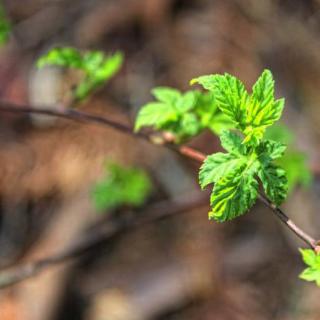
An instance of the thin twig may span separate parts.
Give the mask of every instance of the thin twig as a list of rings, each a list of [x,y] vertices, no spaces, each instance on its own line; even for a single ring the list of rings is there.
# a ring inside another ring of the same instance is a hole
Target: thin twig
[[[97,245],[128,229],[137,228],[147,224],[152,223],[176,214],[189,212],[193,209],[207,204],[207,194],[194,194],[181,197],[174,200],[165,200],[149,206],[142,212],[139,213],[140,218],[137,218],[137,215],[132,215],[129,217],[113,219],[106,224],[99,227],[86,235],[71,247],[60,252],[52,256],[32,262],[0,272],[0,289],[16,284],[22,281],[35,276],[52,266],[67,262],[75,258],[79,257],[88,252]]]
[[[0,110],[3,111],[15,113],[28,113],[40,114],[65,118],[70,120],[91,122],[114,128],[126,134],[134,136],[150,142],[154,143],[151,136],[138,132],[134,132],[131,127],[113,120],[111,120],[102,116],[89,113],[77,110],[70,109],[54,110],[43,108],[34,108],[27,105],[19,105],[6,101],[0,101]],[[259,198],[267,207],[271,209],[278,218],[292,231],[313,249],[319,249],[318,241],[306,233],[293,222],[284,212],[269,201],[264,195],[260,194]],[[184,156],[202,163],[206,157],[206,155],[192,148],[185,146],[174,146],[173,144],[160,144]]]
[[[69,120],[83,122],[91,122],[113,128],[120,131],[130,135],[137,136],[143,139],[149,140],[149,136],[139,132],[135,133],[131,127],[127,125],[118,122],[102,116],[77,110],[65,108],[50,109],[46,108],[35,108],[28,105],[23,105],[17,104],[7,101],[0,100],[0,110],[5,112],[16,113],[35,114],[51,116],[68,119]]]

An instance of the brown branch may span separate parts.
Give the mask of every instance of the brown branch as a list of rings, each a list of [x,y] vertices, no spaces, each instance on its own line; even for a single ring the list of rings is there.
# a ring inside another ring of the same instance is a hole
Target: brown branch
[[[127,134],[137,136],[143,139],[149,140],[149,136],[138,132],[136,134],[132,128],[124,124],[109,119],[102,116],[77,110],[65,108],[50,109],[46,108],[35,108],[28,105],[23,105],[1,100],[0,103],[0,111],[14,113],[34,114],[52,116],[66,119],[74,121],[85,122],[91,122],[105,126],[113,128]]]
[[[271,202],[271,201],[261,194],[259,194],[259,200],[265,204],[268,208],[272,210],[279,219],[293,232],[313,249],[315,250],[319,250],[319,241],[318,241],[309,235],[296,225],[282,210]]]
[[[77,110],[70,109],[56,110],[51,110],[44,108],[38,108],[36,109],[29,106],[18,105],[5,101],[0,101],[0,111],[12,112],[15,113],[19,112],[28,114],[29,113],[40,114],[58,117],[76,121],[80,121],[91,122],[114,128],[126,134],[135,136],[144,140],[154,143],[151,136],[141,133],[135,133],[131,127],[109,119],[99,115],[93,115],[93,114]],[[259,198],[267,207],[271,209],[278,218],[292,231],[313,249],[319,249],[318,241],[306,233],[300,228],[279,208],[278,208],[267,199],[264,195],[260,194]],[[186,146],[177,146],[165,143],[164,144],[160,144],[188,158],[201,162],[205,161],[206,155],[198,151]]]
[[[132,215],[128,218],[119,218],[111,220],[107,224],[102,226],[86,235],[79,241],[71,247],[60,252],[52,256],[32,262],[0,272],[0,289],[16,284],[24,280],[35,276],[52,266],[64,263],[74,258],[79,257],[88,252],[97,245],[128,229],[136,228],[181,213],[185,213],[191,210],[207,204],[207,199],[208,195],[200,193],[181,197],[174,200],[162,201],[147,207],[144,211],[139,213],[140,218],[137,218],[137,215]]]

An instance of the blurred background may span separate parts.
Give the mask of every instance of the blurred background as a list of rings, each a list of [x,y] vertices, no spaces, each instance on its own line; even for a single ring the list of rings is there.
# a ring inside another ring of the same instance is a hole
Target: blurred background
[[[208,221],[208,194],[200,191],[197,181],[198,164],[163,149],[134,139],[112,129],[62,120],[0,112],[0,266],[3,270],[58,253],[87,237],[107,231],[111,223],[131,214],[148,218],[156,211],[161,214],[179,209],[179,214],[124,229],[97,243],[85,254],[52,267],[30,279],[0,291],[0,320],[111,320],[280,319],[320,319],[320,289],[297,278],[303,267],[297,248],[305,245],[290,233],[260,202],[248,214],[228,223],[220,224]],[[307,155],[313,178],[309,189],[298,186],[292,191],[284,207],[286,213],[302,227],[315,237],[320,234],[319,197],[320,155],[319,151],[320,125],[320,1],[313,0],[25,0],[6,0],[4,6],[13,27],[9,42],[0,49],[0,99],[35,106],[55,106],[65,99],[77,75],[55,68],[36,70],[35,62],[39,56],[54,46],[72,46],[84,50],[98,49],[106,52],[123,51],[125,62],[119,73],[101,90],[80,107],[84,110],[104,115],[122,123],[133,124],[138,108],[151,99],[150,89],[161,84],[185,90],[189,89],[189,80],[203,74],[229,72],[239,77],[249,88],[265,67],[271,69],[276,79],[276,95],[287,97],[283,122],[294,132],[296,147]],[[126,165],[144,168],[152,181],[152,194],[141,208],[133,213],[129,207],[98,214],[90,199],[91,186],[103,175],[105,159]],[[219,139],[207,131],[189,143],[206,154],[219,150]]]

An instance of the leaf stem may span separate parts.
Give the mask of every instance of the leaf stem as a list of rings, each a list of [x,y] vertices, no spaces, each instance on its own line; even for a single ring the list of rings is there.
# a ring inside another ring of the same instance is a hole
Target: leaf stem
[[[133,131],[132,127],[107,118],[102,116],[89,113],[77,110],[69,109],[56,110],[43,108],[34,108],[28,105],[20,105],[6,101],[0,100],[0,111],[15,113],[35,114],[39,114],[58,117],[81,122],[91,122],[113,128],[124,133],[147,141],[151,143],[154,143],[151,136],[143,133]],[[279,208],[263,195],[259,193],[259,200],[275,213],[275,215],[295,234],[313,249],[319,252],[320,248],[319,241],[310,236],[299,227]],[[206,155],[192,148],[185,146],[176,146],[168,143],[160,144],[190,159],[192,159],[198,162],[204,162]]]

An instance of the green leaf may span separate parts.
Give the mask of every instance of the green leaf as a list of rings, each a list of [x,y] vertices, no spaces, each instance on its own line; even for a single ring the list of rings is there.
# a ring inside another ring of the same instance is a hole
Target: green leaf
[[[211,197],[211,202],[212,210],[209,214],[209,219],[214,219],[219,222],[222,222],[233,219],[244,213],[250,209],[256,200],[258,192],[258,184],[254,176],[254,170],[246,164],[243,164],[235,168],[228,173],[222,176],[215,185]]]
[[[200,168],[199,175],[199,181],[201,188],[205,188],[208,185],[212,183],[216,183],[220,178],[232,171],[237,167],[242,164],[244,160],[237,157],[233,155],[219,152],[214,154],[207,157]]]
[[[179,98],[181,97],[181,93],[177,90],[169,87],[157,87],[151,90],[152,94],[155,98],[161,102],[163,102],[169,104],[174,105]]]
[[[227,151],[232,154],[239,155],[244,155],[245,151],[245,147],[242,143],[242,140],[240,136],[233,132],[228,130],[223,130],[220,135],[221,144],[223,148]]]
[[[222,113],[218,107],[214,97],[213,93],[209,92],[203,93],[205,92],[193,91],[196,97],[196,101],[195,105],[192,110],[197,116],[202,127],[207,128],[212,132],[218,136],[222,131],[222,130],[227,129],[234,128],[234,122],[231,121],[229,117]]]
[[[315,281],[318,286],[320,286],[320,255],[318,254],[313,250],[309,249],[300,249],[300,250],[303,260],[308,267],[299,275],[300,278],[307,281]]]
[[[140,206],[143,204],[150,193],[151,189],[151,183],[147,175],[142,170],[134,168],[127,168],[114,164],[109,164],[105,175],[100,181],[95,184],[91,193],[92,199],[97,211],[104,211],[110,209],[114,209],[120,206],[126,205],[135,206]]]
[[[172,133],[175,137],[175,143],[181,143],[198,134],[203,128],[198,116],[193,110],[196,104],[198,96],[198,92],[194,91],[189,91],[183,94],[176,90],[168,87],[157,87],[152,90],[152,93],[159,102],[152,102],[147,104],[141,108],[136,119],[135,128],[136,131],[145,126],[152,126],[158,129]]]
[[[278,141],[288,145],[288,149],[281,158],[277,159],[277,164],[284,168],[287,174],[288,182],[288,188],[290,193],[294,188],[294,187],[300,184],[306,187],[310,186],[312,179],[312,175],[307,163],[307,157],[305,153],[298,151],[294,144],[295,138],[293,132],[288,129],[285,125],[278,124],[271,127],[266,131],[266,138]]]
[[[195,92],[192,91],[188,91],[179,98],[175,103],[175,105],[177,109],[180,113],[183,113],[188,111],[193,108],[196,102],[196,96]]]
[[[5,44],[8,40],[11,32],[11,24],[6,15],[5,10],[1,2],[0,3],[0,45],[1,45]]]
[[[171,106],[169,106],[161,102],[152,102],[143,106],[140,110],[137,116],[135,126],[135,132],[146,126],[155,126],[158,130],[164,124],[169,121],[175,121],[177,118],[177,114],[175,109]]]
[[[235,77],[228,74],[222,75],[215,75],[203,76],[195,79],[190,83],[199,83],[206,89],[211,91],[220,110],[235,123],[235,127],[243,132],[245,136],[243,143],[254,145],[258,145],[264,135],[266,128],[271,125],[281,117],[282,112],[284,105],[284,99],[274,100],[274,81],[270,70],[265,70],[261,75],[253,87],[253,91],[251,95],[248,94],[242,82]]]
[[[74,48],[68,47],[64,47],[62,48],[56,48],[52,49],[47,53],[38,59],[37,64],[38,67],[41,68],[47,65],[51,65],[71,68],[75,68],[79,69],[83,68],[83,63],[81,55],[79,51]]]
[[[96,81],[99,84],[104,82],[108,80],[118,72],[121,67],[123,63],[124,58],[122,53],[121,52],[117,52],[112,55],[106,56],[105,55],[104,59],[99,67],[94,71],[93,72],[93,77]]]
[[[270,200],[278,206],[284,201],[287,195],[288,189],[288,184],[285,171],[281,168],[274,164],[270,163],[266,164],[262,163],[258,171],[258,175],[261,181],[264,188],[266,194]]]
[[[196,96],[196,104],[194,108],[194,110],[197,116],[201,119],[201,123],[205,126],[208,126],[209,122],[217,115],[221,115],[222,114],[220,110],[218,108],[216,103],[212,92],[202,92],[195,90],[193,90]]]
[[[253,87],[253,91],[251,96],[250,107],[247,112],[247,122],[252,124],[256,126],[260,126],[263,119],[264,119],[266,111],[273,109],[274,97],[274,82],[272,74],[269,70],[264,70],[263,72],[256,82]]]
[[[266,163],[267,162],[271,162],[271,161],[282,157],[283,156],[286,149],[286,145],[282,143],[276,141],[270,140],[264,140],[257,146],[256,151],[261,161]]]
[[[104,54],[100,51],[90,51],[85,53],[81,56],[80,54],[80,58],[82,62],[82,66],[85,71],[89,74],[94,74],[97,70],[102,64],[104,60]]]
[[[209,128],[211,132],[215,134],[215,135],[219,135],[221,134],[223,130],[234,128],[234,123],[227,117],[223,114],[221,113],[217,113],[213,116],[212,116],[208,123],[205,127]]]
[[[156,116],[152,117],[151,110],[148,110],[148,118],[153,118],[154,121],[148,121],[149,124],[146,123],[138,116],[136,123],[137,130],[144,126],[152,126],[157,129],[169,132],[175,137],[175,143],[182,143],[197,135],[206,128],[210,129],[212,132],[219,133],[224,129],[234,127],[234,123],[218,109],[212,93],[205,93],[195,90],[189,91],[182,93],[174,89],[167,87],[157,87],[152,90],[152,93],[159,102],[163,104],[163,117],[158,117],[157,111],[155,109]],[[139,116],[143,113],[142,109],[150,104],[147,104],[140,109]],[[169,113],[169,117],[165,116]]]
[[[51,65],[80,70],[84,73],[85,76],[82,82],[78,84],[74,91],[74,97],[78,100],[83,100],[96,89],[110,79],[121,67],[123,60],[123,56],[120,52],[116,52],[115,54],[107,56],[102,51],[89,51],[83,53],[72,47],[65,47],[61,48],[55,48],[51,50],[45,55],[40,58],[37,63],[38,67],[43,67],[46,65]]]
[[[265,129],[266,127],[271,125],[281,117],[282,112],[284,105],[284,99],[274,100],[274,82],[272,74],[269,70],[264,70],[264,71],[259,78],[253,87],[253,91],[250,100],[249,106],[247,110],[247,116],[246,121],[250,126],[246,128],[248,132],[251,126],[252,129],[257,128]]]
[[[275,124],[267,129],[266,131],[265,138],[271,140],[272,140],[283,143],[284,144],[289,145],[293,144],[295,139],[294,136],[293,132],[289,130],[289,128],[283,124]]]
[[[87,78],[78,84],[78,85],[74,90],[74,97],[79,101],[83,100],[93,91],[96,86],[96,84],[92,79],[88,78]]]
[[[308,268],[306,269],[298,276],[302,279],[310,282],[315,281],[318,287],[319,286],[320,287],[320,269]]]
[[[293,190],[295,186],[300,185],[307,187],[311,185],[312,179],[312,175],[310,170],[307,164],[307,157],[303,152],[297,151],[292,148],[290,148],[284,155],[282,158],[277,160],[277,164],[278,164],[286,170],[288,181],[288,188],[290,193]]]
[[[201,128],[199,121],[195,115],[191,113],[184,113],[182,117],[181,122],[180,135],[183,136],[190,137],[194,136],[198,133]]]
[[[301,249],[299,250],[302,256],[302,258],[306,265],[311,266],[311,267],[317,264],[318,263],[320,263],[320,258],[317,258],[317,256],[314,250],[310,249]]]
[[[88,95],[114,75],[118,71],[122,64],[123,60],[123,55],[120,53],[116,53],[113,55],[106,58],[103,53],[94,51],[85,54],[83,60],[83,68],[86,70],[87,76],[75,89],[75,96],[77,100],[81,100],[85,99]]]
[[[230,75],[226,73],[225,75],[216,75],[202,76],[196,79],[193,79],[191,83],[197,83],[201,84],[204,88],[213,92],[215,100],[218,106],[223,113],[227,115],[230,119],[236,123],[237,127],[243,128],[246,118],[246,107],[249,100],[249,96],[244,86],[240,80],[235,77]]]

